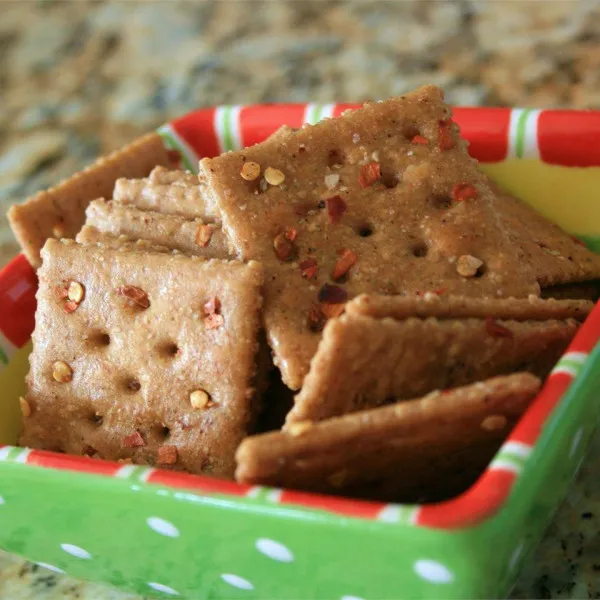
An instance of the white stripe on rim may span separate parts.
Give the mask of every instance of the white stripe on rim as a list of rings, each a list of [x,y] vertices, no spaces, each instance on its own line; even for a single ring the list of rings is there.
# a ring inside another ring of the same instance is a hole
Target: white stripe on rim
[[[517,108],[511,110],[509,125],[507,158],[540,158],[538,139],[538,121],[541,110],[537,109],[527,109]]]
[[[279,503],[282,494],[282,490],[280,489],[273,489],[266,494],[265,499],[268,501],[275,503]]]
[[[566,352],[561,358],[561,360],[565,360],[574,362],[583,365],[586,361],[589,355],[588,353],[582,352]]]
[[[335,102],[331,104],[326,104],[322,106],[321,115],[321,119],[334,117],[333,116],[333,114],[336,106]]]
[[[141,467],[137,465],[129,464],[123,466],[113,475],[118,478],[129,479],[134,479],[139,482],[143,482],[147,481],[149,477],[155,470],[154,468]]]
[[[490,465],[490,469],[495,470],[501,470],[510,471],[516,474],[520,474],[521,470],[521,467],[515,463],[503,459],[499,459],[493,461]]]
[[[213,125],[221,153],[234,150],[238,150],[242,148],[240,121],[239,117],[242,107],[241,105],[231,106],[218,106],[215,111]]]
[[[409,505],[388,504],[380,511],[376,517],[377,520],[385,522],[408,524],[415,525],[421,506],[415,505],[417,506]]]
[[[180,151],[184,157],[184,163],[188,165],[192,172],[197,173],[198,169],[199,156],[195,152],[179,134],[175,130],[169,122],[158,129],[158,133],[163,137],[163,141],[172,141],[175,146],[173,149]]]
[[[303,122],[313,125],[317,123],[322,119],[332,117],[335,109],[336,104],[326,104],[322,105],[320,104],[310,103],[306,105],[303,120]]]
[[[519,442],[509,441],[502,446],[500,451],[503,453],[509,453],[520,457],[527,458],[531,453],[533,449],[530,445]]]
[[[13,458],[13,462],[22,463],[26,463],[28,457],[32,451],[32,450],[28,448],[24,448],[18,455]]]

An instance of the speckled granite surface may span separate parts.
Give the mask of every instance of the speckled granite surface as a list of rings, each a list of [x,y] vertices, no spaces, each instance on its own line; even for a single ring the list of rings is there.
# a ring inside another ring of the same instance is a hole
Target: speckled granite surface
[[[199,105],[288,101],[358,101],[398,94],[424,83],[441,84],[453,104],[588,107],[600,107],[600,4],[595,1],[556,0],[471,2],[252,2],[162,2],[0,1],[0,266],[18,251],[3,215],[8,206],[76,171],[97,156]],[[513,593],[515,598],[600,598],[600,434],[578,480]],[[0,598],[109,600],[134,598],[96,585],[80,583],[0,553]]]

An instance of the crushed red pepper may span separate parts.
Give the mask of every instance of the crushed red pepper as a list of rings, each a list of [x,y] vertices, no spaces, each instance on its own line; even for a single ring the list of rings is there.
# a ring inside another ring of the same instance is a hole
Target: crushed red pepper
[[[338,286],[329,284],[324,284],[321,288],[318,293],[318,301],[322,303],[334,304],[338,304],[345,303],[347,299],[347,292],[342,288]]]
[[[333,280],[337,280],[344,276],[357,261],[357,256],[354,252],[349,249],[343,249],[337,253],[340,255],[336,263],[333,271],[331,276]]]
[[[451,126],[451,120],[444,121],[439,121],[439,150],[449,150],[454,146],[454,142],[452,137]]]
[[[307,279],[311,279],[315,278],[317,274],[318,268],[317,260],[313,258],[308,258],[298,263],[301,270],[302,277]]]
[[[205,317],[204,319],[204,323],[207,329],[214,329],[224,325],[224,317],[220,313],[221,307],[221,303],[219,299],[214,296],[203,305],[203,309]]]
[[[122,444],[126,447],[140,447],[145,446],[145,442],[143,438],[140,433],[137,431],[125,437]]]
[[[429,140],[423,136],[417,134],[411,139],[411,143],[413,144],[422,145],[427,145],[429,144]]]
[[[330,223],[335,224],[340,221],[342,216],[345,212],[347,208],[347,206],[345,202],[340,195],[335,195],[325,200],[327,208]]]
[[[486,317],[485,321],[485,325],[487,333],[493,337],[500,338],[513,338],[514,336],[513,332],[509,329],[503,326],[498,323],[491,317]]]
[[[473,185],[466,183],[458,183],[453,186],[452,193],[453,200],[456,202],[464,201],[476,198],[478,194],[477,189]]]
[[[380,176],[381,176],[380,165],[378,162],[371,162],[362,166],[359,173],[358,181],[359,185],[363,188],[369,187],[379,180]]]

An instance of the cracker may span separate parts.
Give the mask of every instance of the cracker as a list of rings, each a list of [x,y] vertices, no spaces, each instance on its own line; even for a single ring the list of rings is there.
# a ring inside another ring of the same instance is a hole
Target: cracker
[[[115,201],[125,204],[131,204],[143,210],[148,210],[187,217],[204,219],[208,221],[218,220],[218,212],[211,199],[202,192],[196,175],[186,171],[171,171],[159,166],[152,170],[148,177],[139,179],[131,179],[121,178],[117,180],[112,197]]]
[[[197,473],[202,472],[227,477],[233,475],[235,450],[253,421],[253,385],[260,319],[262,270],[259,264],[202,259],[178,255],[116,250],[49,240],[42,252],[43,264],[39,272],[38,304],[26,398],[33,412],[25,421],[21,444],[76,454],[90,454],[113,460],[132,459],[134,463],[164,465]],[[72,312],[62,291],[70,280],[83,286],[83,298]],[[62,384],[53,377],[60,360],[68,366],[59,366],[58,377],[67,374]]]
[[[118,235],[109,233],[101,232],[94,227],[89,225],[84,225],[81,230],[77,235],[75,239],[77,243],[85,245],[91,245],[102,248],[118,249],[124,251],[136,250],[143,252],[147,251],[165,253],[179,254],[181,252],[166,247],[153,244],[147,240],[133,239],[125,235]]]
[[[170,162],[169,156],[158,133],[151,133],[97,161],[87,168],[79,172],[50,189],[38,193],[19,205],[12,205],[8,212],[8,219],[14,234],[29,262],[36,268],[41,264],[40,251],[47,238],[74,237],[84,223],[86,207],[90,201],[101,196],[110,197],[116,180],[120,177],[144,177],[158,164],[168,166]]]
[[[278,132],[276,139],[200,162],[200,176],[204,192],[219,208],[224,229],[241,259],[259,259],[266,268],[265,321],[270,343],[286,384],[297,389],[302,383],[319,341],[317,314],[330,291],[324,284],[335,284],[350,298],[362,292],[384,293],[423,292],[442,287],[458,295],[500,297],[539,295],[539,288],[532,273],[519,260],[492,208],[493,194],[465,147],[437,88],[425,87],[412,94],[365,107],[296,131],[288,129]],[[458,271],[458,260],[465,255],[483,261],[475,276],[461,276]],[[256,167],[249,163],[259,164],[262,174],[254,179]],[[418,136],[431,141],[420,145]]]
[[[135,207],[99,199],[91,202],[86,211],[86,224],[95,227],[98,231],[116,235],[125,235],[132,239],[143,239],[153,244],[178,250],[186,254],[211,258],[230,258],[227,240],[219,225],[205,222],[200,219],[192,219],[175,215],[164,214],[153,211],[144,211]]]
[[[600,255],[593,253],[581,242],[550,221],[530,206],[495,186],[498,191],[495,206],[510,237],[520,249],[527,263],[533,271],[539,283],[543,287],[600,279]]]
[[[368,316],[380,319],[390,317],[395,319],[435,317],[439,319],[458,318],[490,318],[519,321],[573,318],[580,321],[586,319],[594,304],[588,301],[574,300],[541,299],[533,296],[527,299],[496,299],[474,298],[429,294],[424,297],[370,295],[364,293],[346,305],[346,313]]]
[[[403,400],[423,395],[433,390],[465,385],[482,379],[525,369],[541,377],[547,375],[575,334],[578,324],[575,320],[516,321],[512,320],[411,318],[401,321],[388,318],[380,319],[354,314],[346,314],[327,323],[318,351],[311,363],[311,368],[300,393],[296,396],[294,407],[287,417],[287,424],[305,420],[320,420],[379,405],[392,400]]]
[[[457,492],[463,484],[487,465],[498,447],[540,388],[540,380],[527,372],[500,377],[443,392],[436,391],[422,398],[313,423],[297,423],[290,431],[268,433],[244,439],[236,454],[237,466],[236,479],[244,483],[355,495],[365,493],[389,500],[419,501],[428,496]]]

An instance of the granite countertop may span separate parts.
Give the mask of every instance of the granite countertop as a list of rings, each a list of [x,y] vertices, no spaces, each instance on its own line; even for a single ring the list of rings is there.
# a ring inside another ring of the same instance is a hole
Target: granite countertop
[[[83,2],[0,2],[0,267],[18,251],[4,215],[9,206],[71,174],[100,155],[184,112],[202,105],[268,102],[304,102],[359,101],[402,93],[426,82],[441,85],[452,104],[554,107],[600,107],[600,8],[596,1],[557,0],[474,2],[258,2]],[[512,595],[517,598],[600,598],[600,434],[579,477]],[[84,584],[0,553],[0,597],[15,600],[30,598],[130,599],[135,597],[90,584]]]

